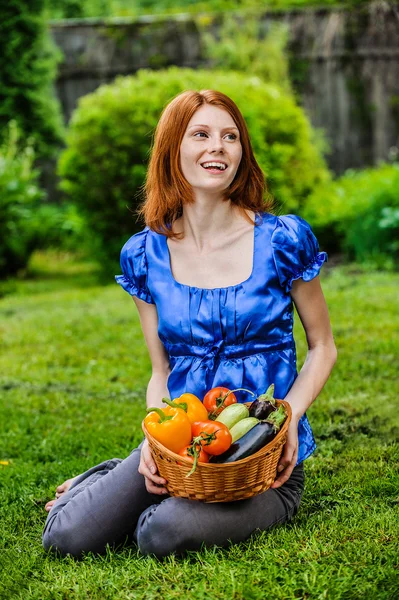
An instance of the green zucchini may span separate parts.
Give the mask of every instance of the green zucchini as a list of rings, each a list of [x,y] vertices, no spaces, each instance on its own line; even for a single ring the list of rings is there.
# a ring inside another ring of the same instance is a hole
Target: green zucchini
[[[236,424],[243,419],[247,418],[249,415],[249,410],[246,405],[238,403],[234,403],[226,407],[218,416],[216,420],[224,424],[230,429]]]
[[[232,437],[232,443],[233,443],[242,437],[256,425],[259,423],[259,419],[252,417],[247,417],[237,422],[230,430]]]

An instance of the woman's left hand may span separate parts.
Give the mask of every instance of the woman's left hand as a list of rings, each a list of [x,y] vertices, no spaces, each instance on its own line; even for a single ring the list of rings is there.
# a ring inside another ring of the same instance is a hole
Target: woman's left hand
[[[287,440],[284,446],[282,455],[277,467],[278,477],[272,485],[271,488],[278,488],[284,484],[289,478],[297,462],[298,450],[298,420],[293,418],[290,423],[287,434]]]

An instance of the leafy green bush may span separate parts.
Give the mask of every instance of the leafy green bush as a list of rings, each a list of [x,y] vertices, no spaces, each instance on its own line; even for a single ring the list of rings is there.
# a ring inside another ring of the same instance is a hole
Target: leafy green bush
[[[61,206],[44,202],[45,194],[38,184],[39,172],[34,166],[35,154],[31,139],[23,146],[21,140],[22,135],[13,120],[3,135],[4,141],[0,148],[0,280],[13,275],[26,267],[33,251],[37,249],[55,248],[74,250],[83,246],[85,234],[85,222],[74,206],[66,203]]]
[[[323,245],[334,251],[344,251],[350,259],[361,261],[380,260],[380,256],[389,255],[394,261],[399,256],[399,164],[385,165],[360,171],[349,170],[345,175],[328,185],[319,186],[309,197],[301,214],[311,222],[313,227],[323,241]]]
[[[0,9],[0,125],[5,131],[9,120],[15,120],[23,135],[34,137],[36,154],[41,157],[48,157],[55,153],[63,138],[63,128],[60,108],[54,94],[53,83],[56,73],[56,67],[60,54],[51,39],[47,30],[43,11],[47,0],[12,0],[2,3]]]
[[[20,269],[26,266],[34,246],[34,235],[31,220],[39,201],[43,198],[44,194],[38,185],[38,172],[33,168],[34,152],[30,143],[23,148],[19,149],[19,133],[16,125],[13,121],[8,128],[8,137],[0,148],[0,279],[15,273]]]
[[[319,151],[313,143],[312,129],[302,109],[297,106],[292,95],[282,92],[278,87],[264,83],[257,77],[248,78],[233,72],[196,71],[174,67],[164,71],[139,71],[136,76],[120,77],[112,84],[100,86],[95,92],[80,99],[79,105],[72,118],[67,139],[67,149],[63,152],[59,164],[59,172],[62,178],[62,188],[84,213],[91,228],[90,236],[97,235],[102,249],[101,261],[105,269],[114,268],[122,244],[138,227],[129,209],[135,209],[139,200],[139,191],[144,181],[152,135],[162,109],[174,96],[186,89],[215,88],[232,97],[241,109],[249,127],[256,156],[268,179],[270,190],[284,210],[295,211],[301,207],[307,196],[318,182],[327,180],[329,175]]]

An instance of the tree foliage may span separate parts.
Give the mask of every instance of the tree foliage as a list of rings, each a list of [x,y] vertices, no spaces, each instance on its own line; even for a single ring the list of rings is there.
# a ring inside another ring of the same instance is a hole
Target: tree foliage
[[[53,81],[55,77],[58,53],[48,34],[44,18],[45,0],[9,0],[1,3],[0,12],[0,137],[5,134],[7,125],[10,120],[15,120],[23,136],[32,136],[35,141],[37,155],[46,157],[51,155],[63,139],[63,129],[60,109],[53,90]]]
[[[87,17],[134,16],[146,14],[202,13],[213,12],[250,11],[250,10],[263,11],[278,9],[285,10],[310,7],[330,7],[349,8],[367,4],[371,0],[137,0],[133,2],[129,0],[48,0],[48,13],[51,18],[78,18]]]

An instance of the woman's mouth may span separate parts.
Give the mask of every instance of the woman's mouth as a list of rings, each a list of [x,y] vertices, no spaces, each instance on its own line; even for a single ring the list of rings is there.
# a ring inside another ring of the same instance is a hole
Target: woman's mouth
[[[211,173],[218,173],[216,174],[223,173],[227,168],[227,164],[222,162],[216,161],[211,161],[203,163],[200,165],[206,170]]]

